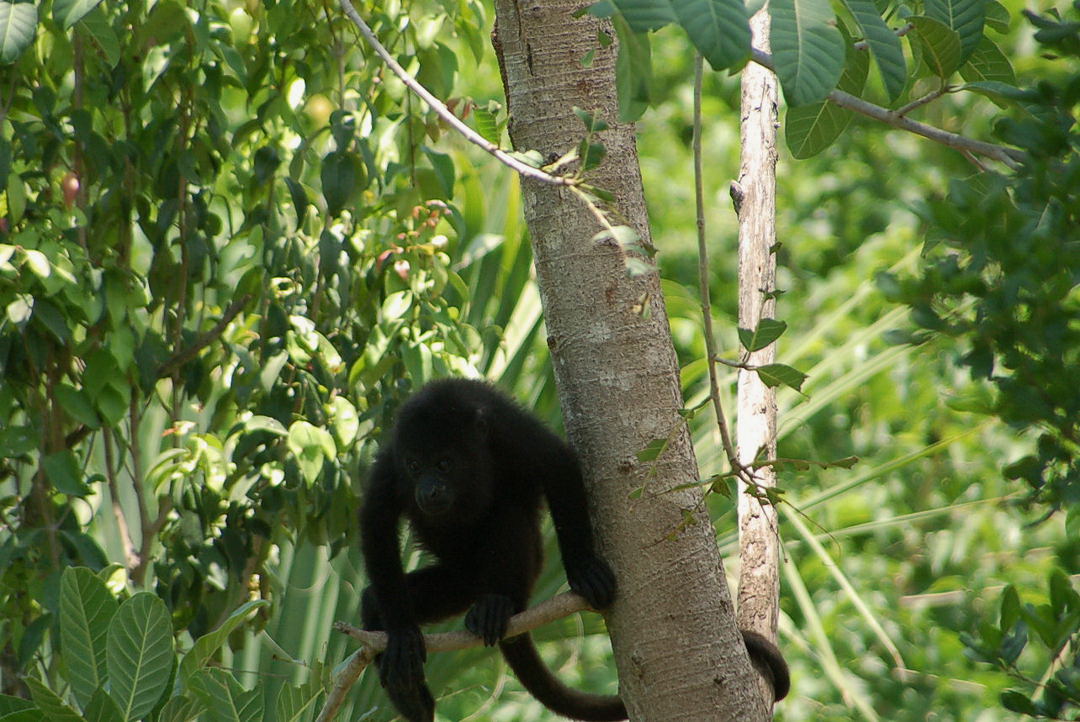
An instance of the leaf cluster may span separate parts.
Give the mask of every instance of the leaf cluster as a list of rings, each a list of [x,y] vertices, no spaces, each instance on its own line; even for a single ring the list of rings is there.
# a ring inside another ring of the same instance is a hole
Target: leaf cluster
[[[1028,151],[1029,159],[1011,175],[989,172],[951,183],[947,196],[929,199],[922,209],[929,236],[922,270],[911,279],[883,273],[878,280],[884,290],[911,307],[914,323],[928,331],[958,338],[966,349],[961,359],[975,379],[991,383],[997,395],[989,407],[980,409],[998,416],[1020,431],[1032,431],[1037,437],[1036,450],[1002,469],[1007,478],[1026,481],[1030,491],[1029,503],[1047,504],[1049,509],[1074,509],[1080,500],[1080,388],[1075,381],[1080,358],[1080,138],[1074,113],[1080,96],[1078,39],[1080,24],[1051,17],[1036,18],[1037,39],[1060,54],[1058,63],[1068,71],[1057,79],[1050,78],[1024,92],[1021,112],[998,121],[996,132],[1003,139]]]

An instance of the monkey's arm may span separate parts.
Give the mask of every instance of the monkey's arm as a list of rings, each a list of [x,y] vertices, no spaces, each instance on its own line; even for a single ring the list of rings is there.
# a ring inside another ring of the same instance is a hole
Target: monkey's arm
[[[596,554],[582,476],[577,459],[570,448],[553,451],[544,477],[543,486],[555,527],[561,555],[571,589],[584,597],[592,607],[599,609],[609,606],[614,599],[616,584],[614,575],[607,563]]]
[[[360,514],[362,547],[370,588],[365,592],[362,614],[365,628],[387,631],[389,644],[378,661],[381,683],[389,690],[394,701],[410,719],[429,719],[429,710],[434,708],[424,681],[423,665],[426,659],[426,651],[421,632],[414,618],[400,555],[398,532],[401,510],[395,496],[396,479],[388,454],[382,454],[376,461]],[[401,706],[410,702],[420,706],[413,714]]]

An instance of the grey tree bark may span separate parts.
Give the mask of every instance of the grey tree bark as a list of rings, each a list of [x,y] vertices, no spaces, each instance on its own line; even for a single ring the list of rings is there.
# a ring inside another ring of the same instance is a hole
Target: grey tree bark
[[[737,204],[739,220],[739,326],[754,329],[761,319],[775,315],[775,300],[765,294],[775,289],[776,263],[775,193],[778,87],[774,73],[752,62],[741,73],[741,162],[739,180],[742,200]],[[738,506],[740,529],[740,570],[737,596],[739,628],[754,630],[775,642],[777,637],[780,550],[775,508],[740,492]],[[760,449],[764,448],[767,459],[776,457],[777,408],[775,390],[767,387],[755,372],[742,369],[738,378],[736,441],[739,460],[744,466],[752,463]],[[754,46],[769,52],[769,15],[764,9],[751,18]],[[775,362],[777,347],[773,344],[750,355],[749,364],[758,366]],[[761,487],[776,486],[776,475],[773,467],[764,467],[753,474]],[[762,697],[771,702],[772,689],[763,681]]]
[[[678,369],[656,272],[629,277],[623,249],[612,241],[592,242],[601,226],[569,190],[525,179],[522,186],[554,368],[569,437],[583,458],[601,551],[614,566],[621,587],[607,620],[619,673],[621,692],[632,719],[662,722],[717,720],[765,720],[769,715],[736,625],[718,548],[698,490],[673,490],[700,478],[687,430],[679,411],[682,405]],[[597,33],[614,34],[609,23],[588,17],[572,18],[583,0],[496,0],[495,45],[503,70],[510,115],[510,135],[516,150],[534,150],[556,158],[577,144],[585,130],[571,109],[576,106],[598,113],[613,126],[601,135],[608,154],[600,167],[590,173],[590,182],[615,194],[614,211],[648,243],[650,238],[632,125],[618,125],[614,69],[616,46],[601,47]],[[635,454],[656,438],[670,438],[668,449],[655,464],[638,462]],[[589,51],[596,51],[589,68],[581,62]],[[632,491],[644,487],[643,495],[632,499]]]

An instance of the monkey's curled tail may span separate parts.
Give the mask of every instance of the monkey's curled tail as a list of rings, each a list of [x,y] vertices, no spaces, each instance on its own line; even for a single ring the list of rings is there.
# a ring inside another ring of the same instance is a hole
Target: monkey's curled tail
[[[500,642],[500,648],[507,662],[525,688],[540,702],[555,713],[572,719],[599,722],[623,720],[628,719],[624,704],[618,696],[589,694],[568,687],[555,677],[542,660],[530,636],[526,633]]]

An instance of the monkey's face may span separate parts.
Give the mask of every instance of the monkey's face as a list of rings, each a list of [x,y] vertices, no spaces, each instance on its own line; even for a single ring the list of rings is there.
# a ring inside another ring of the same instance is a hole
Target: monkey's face
[[[406,493],[411,495],[415,510],[426,520],[436,524],[445,521],[457,524],[466,523],[483,515],[491,502],[490,464],[475,444],[456,446],[437,444],[420,445],[406,444],[398,449],[399,474],[406,480]]]

